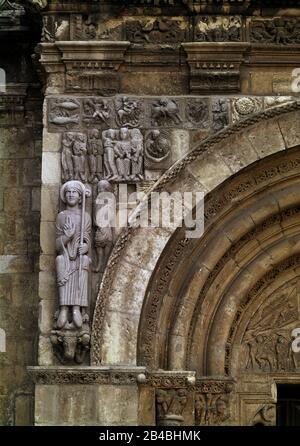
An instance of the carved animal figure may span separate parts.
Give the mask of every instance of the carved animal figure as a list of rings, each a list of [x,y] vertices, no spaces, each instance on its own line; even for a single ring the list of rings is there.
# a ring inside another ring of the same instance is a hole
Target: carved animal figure
[[[172,123],[176,125],[181,124],[182,120],[179,114],[179,110],[178,106],[174,100],[166,98],[162,98],[155,102],[152,106],[152,118],[154,125],[166,125]]]

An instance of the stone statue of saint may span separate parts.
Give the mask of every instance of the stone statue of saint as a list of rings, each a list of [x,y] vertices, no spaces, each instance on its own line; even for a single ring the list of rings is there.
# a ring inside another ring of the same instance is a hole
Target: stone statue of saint
[[[59,313],[57,321],[57,328],[62,329],[68,323],[73,323],[75,327],[81,328],[83,321],[82,319],[88,305],[88,277],[91,260],[88,254],[90,247],[91,219],[89,214],[85,210],[85,198],[91,194],[80,181],[67,181],[61,188],[60,196],[62,201],[66,204],[66,209],[58,214],[56,222],[56,249],[58,253],[56,260],[57,281],[59,297]]]
[[[112,185],[106,180],[102,180],[98,182],[97,190],[98,194],[95,203],[94,216],[96,228],[95,239],[95,244],[97,256],[97,263],[94,271],[103,273],[105,269],[108,259],[112,249],[115,237],[116,203]]]

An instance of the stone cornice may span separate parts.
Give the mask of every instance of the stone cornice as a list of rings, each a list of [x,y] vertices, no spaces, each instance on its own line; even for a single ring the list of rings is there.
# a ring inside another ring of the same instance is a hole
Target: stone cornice
[[[281,45],[259,44],[251,44],[251,49],[249,53],[248,63],[251,65],[267,65],[271,66],[278,65],[290,65],[294,66],[299,64],[300,56],[300,45]]]
[[[37,384],[51,385],[62,384],[98,384],[109,385],[113,384],[120,385],[128,385],[137,384],[140,375],[144,375],[146,369],[143,367],[108,366],[71,368],[73,367],[52,367],[28,367],[28,372],[33,381]]]
[[[196,378],[196,372],[190,371],[150,371],[143,367],[117,366],[107,366],[91,367],[87,366],[79,367],[68,367],[44,366],[28,367],[28,372],[31,378],[36,384],[45,385],[70,384],[79,384],[120,385],[145,385],[156,388],[163,388],[167,389],[176,388],[189,388],[205,393],[231,393],[234,382],[233,378],[205,377]]]
[[[61,58],[64,63],[84,62],[86,61],[90,62],[97,61],[105,67],[107,66],[117,70],[122,62],[124,61],[124,56],[125,52],[129,46],[131,42],[123,41],[75,41],[77,42],[69,41],[63,41],[55,43],[57,47],[61,52]]]

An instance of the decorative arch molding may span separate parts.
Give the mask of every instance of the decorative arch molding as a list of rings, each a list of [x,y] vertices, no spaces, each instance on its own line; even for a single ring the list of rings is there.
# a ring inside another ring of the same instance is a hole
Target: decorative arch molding
[[[240,198],[238,207],[222,209],[218,207],[218,212],[210,222],[207,218],[206,232],[201,240],[187,243],[181,259],[176,262],[172,254],[184,241],[183,231],[166,247],[156,271],[154,280],[147,290],[147,301],[144,305],[140,323],[139,342],[139,363],[155,368],[195,370],[201,375],[223,375],[231,369],[226,362],[226,355],[228,347],[225,343],[236,323],[235,316],[243,314],[247,293],[263,281],[263,276],[276,278],[282,270],[279,262],[289,262],[289,257],[297,254],[299,247],[299,180],[295,175],[297,169],[295,164],[289,175],[279,181],[280,174],[274,175],[260,187],[255,195],[248,189],[247,194]],[[273,157],[263,165],[252,166],[251,173],[255,175],[279,165],[293,166],[292,157],[300,157],[297,152]],[[211,195],[211,203],[208,197],[207,216],[215,201],[212,196],[224,197],[236,186],[230,181],[222,187],[223,191],[219,191]],[[242,183],[249,173],[245,172],[235,179]]]
[[[183,310],[167,291],[171,287],[180,297],[195,275],[206,277],[212,273],[209,267],[211,256],[207,252],[206,263],[199,270],[194,254],[209,237],[209,228],[214,226],[222,236],[220,247],[224,256],[233,243],[230,232],[225,234],[226,225],[224,217],[234,219],[237,228],[238,216],[231,213],[234,204],[239,206],[239,211],[245,212],[245,216],[235,236],[239,239],[269,218],[275,218],[281,211],[298,205],[297,192],[300,158],[297,146],[300,142],[300,102],[295,102],[287,105],[274,108],[254,116],[233,126],[198,145],[187,155],[170,169],[152,189],[156,191],[164,190],[184,192],[194,190],[203,191],[206,195],[206,232],[200,241],[184,238],[182,230],[172,231],[160,228],[149,229],[129,228],[124,231],[115,247],[102,282],[97,300],[93,323],[92,350],[92,364],[142,364],[152,368],[182,368],[184,364],[189,370],[200,369],[194,362],[195,340],[185,345],[186,352],[190,352],[190,362],[182,353],[179,339],[192,339],[195,328],[194,310],[187,306],[186,311],[190,315],[181,324],[185,331],[184,336],[178,331]],[[261,205],[256,215],[246,211],[255,205],[258,195]],[[172,309],[175,319],[168,312],[168,304]],[[265,269],[270,270],[274,266],[271,261]],[[156,330],[164,320],[163,330]],[[216,224],[223,218],[223,227]],[[175,362],[176,352],[180,360]],[[179,280],[179,271],[184,281]],[[190,302],[188,295],[185,304]],[[223,351],[223,364],[226,357]],[[264,246],[259,252],[264,253]],[[282,201],[282,209],[278,206]]]

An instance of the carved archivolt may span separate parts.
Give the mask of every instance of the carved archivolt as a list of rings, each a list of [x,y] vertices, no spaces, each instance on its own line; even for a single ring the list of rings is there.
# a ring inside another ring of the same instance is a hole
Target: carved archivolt
[[[127,304],[128,309],[128,296],[134,300],[135,314],[127,315],[128,320],[123,328],[130,331],[132,337],[128,342],[120,327],[123,316],[118,311],[106,310],[114,306],[114,284],[122,272],[119,266],[123,256],[134,259],[135,245],[141,233],[139,229],[127,229],[115,247],[101,286],[94,316],[92,358],[93,364],[99,364],[102,360],[115,362],[122,361],[128,353],[133,363],[136,361],[136,344],[138,344],[138,360],[140,364],[189,370],[197,370],[202,374],[210,373],[223,374],[225,366],[225,346],[221,348],[219,366],[212,372],[219,347],[210,353],[206,338],[199,348],[199,324],[206,323],[208,332],[213,328],[208,326],[213,319],[209,318],[201,323],[201,315],[205,314],[207,304],[197,300],[196,291],[198,285],[198,295],[204,288],[206,280],[218,267],[218,263],[233,244],[231,230],[226,224],[232,219],[236,242],[244,237],[251,240],[251,235],[246,235],[269,218],[276,220],[279,209],[276,200],[266,198],[266,189],[274,187],[273,197],[277,194],[276,183],[285,181],[286,195],[282,199],[282,210],[298,204],[296,199],[291,203],[291,191],[296,187],[293,181],[299,170],[299,154],[292,152],[267,161],[251,170],[245,171],[214,193],[207,194],[205,211],[206,231],[204,236],[200,241],[185,238],[183,229],[172,236],[155,230],[147,232],[148,243],[153,245],[159,261],[152,261],[148,266],[146,258],[139,252],[142,260],[137,267],[145,279],[142,284],[137,276],[132,292],[125,283]],[[267,131],[282,120],[293,125],[296,114],[284,115],[300,108],[300,104],[296,103],[274,108],[253,116],[247,120],[241,121],[207,140],[168,170],[157,184],[154,190],[180,191],[193,190],[199,188],[208,192],[236,172],[249,165],[256,159],[245,152],[242,165],[231,168],[220,178],[216,172],[205,185],[201,184],[207,174],[205,168],[211,156],[218,158],[229,165],[234,155],[229,159],[222,152],[225,146],[237,151],[236,157],[241,157],[240,146],[235,141],[243,141],[249,135],[262,133],[260,122],[264,122],[264,138],[268,140]],[[113,357],[108,344],[113,341],[104,327],[109,316],[113,329],[119,327],[118,339],[125,341],[119,343]],[[213,258],[213,252],[203,248],[201,242],[209,242],[213,239],[220,241],[216,258]],[[254,245],[248,245],[249,257],[252,253],[258,258],[264,252],[258,241]],[[190,275],[190,281],[196,288],[192,290],[188,288],[189,280],[184,283],[176,283],[177,272],[181,268],[181,278]],[[203,260],[193,269],[190,265],[191,260],[196,264],[195,259],[201,250],[203,254]],[[226,312],[235,314],[237,304],[229,299],[229,303]],[[266,156],[259,142],[256,148],[261,158]],[[255,193],[260,200],[257,208],[253,197]],[[166,343],[159,344],[158,339],[163,339],[168,332]],[[278,147],[274,141],[274,148],[268,153],[276,153]],[[293,136],[295,144],[288,142],[288,148],[296,145],[297,138]],[[236,266],[236,259],[230,259],[231,268]],[[259,278],[260,271],[256,278],[253,273],[253,286]],[[141,327],[138,339],[136,338],[139,321]],[[287,143],[287,136],[283,133],[283,144]],[[265,268],[273,269],[272,261]],[[200,278],[198,283],[193,281],[196,275]],[[284,238],[282,231],[277,241]],[[221,301],[214,306],[216,312]],[[165,247],[165,255],[159,256]],[[158,329],[163,336],[157,337]],[[211,359],[203,361],[209,354]],[[238,252],[242,252],[242,243]],[[239,208],[232,203],[239,203]],[[155,266],[155,273],[150,279]],[[230,218],[225,217],[229,211]],[[222,281],[226,283],[226,275]],[[167,324],[168,330],[164,333]]]

